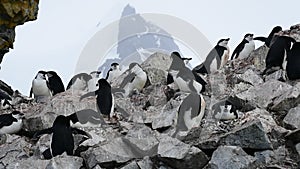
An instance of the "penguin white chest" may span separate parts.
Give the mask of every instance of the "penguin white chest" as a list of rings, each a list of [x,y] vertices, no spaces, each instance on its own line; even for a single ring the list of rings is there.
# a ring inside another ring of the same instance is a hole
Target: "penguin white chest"
[[[85,90],[87,86],[87,82],[85,80],[78,78],[78,80],[77,78],[71,87],[73,90]]]
[[[246,43],[243,49],[240,53],[238,58],[243,59],[249,57],[250,53],[255,49],[255,44],[253,40],[251,41],[248,42],[250,43]]]
[[[88,91],[90,92],[95,91],[99,88],[97,87],[98,79],[97,78],[93,78],[89,80],[88,83]]]
[[[147,80],[147,76],[145,72],[141,72],[137,74],[133,82],[132,83],[133,88],[140,90],[138,91],[142,90]]]
[[[37,96],[51,96],[51,93],[47,85],[47,84],[46,80],[40,80],[34,79],[32,85],[32,90],[34,95]]]
[[[5,126],[0,129],[0,134],[13,134],[19,132],[22,127],[22,121],[21,119],[16,122],[14,122],[9,126]]]
[[[217,60],[215,57],[212,61],[211,65],[210,66],[210,72],[214,72],[217,71],[218,67],[217,69]]]

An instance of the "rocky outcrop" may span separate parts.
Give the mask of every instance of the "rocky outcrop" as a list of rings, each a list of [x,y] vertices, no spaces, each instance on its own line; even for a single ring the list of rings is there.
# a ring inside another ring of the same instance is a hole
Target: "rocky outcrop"
[[[25,22],[32,21],[37,19],[38,9],[39,0],[17,0],[13,1],[7,0],[1,0],[0,3],[0,62],[1,64],[4,54],[8,52],[11,47],[12,50],[13,46],[13,43],[15,39],[15,28],[16,26],[24,24]]]
[[[251,57],[243,60],[231,61],[220,70],[211,74],[206,78],[208,83],[207,90],[203,96],[206,103],[205,114],[200,124],[187,131],[180,138],[175,137],[177,130],[178,111],[189,94],[184,92],[173,93],[174,97],[167,98],[166,74],[171,62],[170,56],[159,53],[154,54],[141,64],[142,68],[147,72],[150,82],[141,92],[135,92],[126,98],[115,91],[115,109],[113,118],[109,121],[105,118],[106,124],[95,127],[86,127],[82,129],[90,134],[92,138],[84,141],[80,136],[75,136],[75,156],[69,156],[64,155],[48,160],[42,160],[41,154],[49,145],[50,139],[49,135],[41,137],[37,143],[29,138],[12,135],[0,135],[0,168],[18,168],[21,163],[28,168],[38,166],[45,168],[78,168],[82,167],[95,169],[106,168],[139,168],[143,169],[158,168],[208,168],[299,168],[300,136],[299,122],[300,90],[299,82],[287,81],[282,81],[282,70],[266,77],[261,76],[262,66],[261,59],[266,52],[267,48],[261,47],[252,53]],[[25,115],[23,130],[28,131],[33,131],[46,128],[51,126],[56,116],[61,115],[69,115],[78,111],[86,109],[97,109],[94,95],[80,100],[84,92],[68,90],[53,97],[44,103],[28,102],[15,105],[16,109],[22,110]],[[226,101],[230,102],[237,113],[237,118],[229,120],[216,118],[216,107]],[[119,84],[128,75],[126,71],[112,85],[116,91]],[[9,108],[1,113],[10,112]],[[2,85],[8,90],[8,85]]]

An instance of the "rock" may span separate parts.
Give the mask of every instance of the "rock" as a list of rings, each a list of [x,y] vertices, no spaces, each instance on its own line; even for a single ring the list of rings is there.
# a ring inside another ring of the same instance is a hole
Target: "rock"
[[[263,79],[259,76],[254,71],[250,69],[248,69],[245,73],[241,74],[237,74],[236,76],[240,81],[244,82],[249,83],[254,86],[258,85],[263,83]]]
[[[148,57],[141,65],[142,68],[144,69],[149,68],[149,67],[158,69],[166,71],[168,71],[169,68],[172,62],[172,58],[168,55],[167,54],[159,53],[157,52]]]
[[[265,68],[265,60],[269,49],[266,45],[262,45],[264,46],[261,46],[252,52],[249,57],[253,59],[253,61],[252,59],[253,64],[258,71],[259,69],[261,73]]]
[[[81,101],[80,100],[80,96],[84,94],[84,92],[78,91],[73,92],[70,90],[65,91],[67,92],[60,93],[51,98],[49,102],[47,103],[38,105],[34,107],[30,107],[25,113],[26,113],[26,118],[24,121],[24,127],[29,130],[38,130],[51,127],[57,115],[69,115],[78,111],[86,109],[92,109],[96,111],[97,111],[97,106],[95,97],[90,97],[86,98]]]
[[[57,156],[51,159],[49,164],[47,165],[45,169],[79,169],[82,165],[83,159],[79,157],[72,156],[68,156],[64,154],[63,155]]]
[[[255,103],[258,107],[262,108],[266,108],[274,101],[272,100],[284,94],[292,89],[292,86],[289,85],[285,83],[275,80],[270,80],[260,85],[251,87],[247,91],[237,94],[236,93],[236,97],[242,100],[252,102],[250,103]]]
[[[156,138],[153,134],[154,134],[149,128],[143,125],[138,125],[131,129],[125,137],[118,137],[113,139],[109,141],[104,144],[98,145],[88,149],[87,151],[82,153],[82,155],[85,160],[90,168],[92,168],[98,164],[102,167],[107,168],[119,167],[123,165],[131,160],[138,158],[142,158],[146,156],[152,156],[157,153],[158,140]]]
[[[208,165],[209,167],[207,168],[222,169],[248,169],[255,168],[255,163],[254,165],[255,159],[255,158],[247,154],[242,148],[235,146],[219,146],[216,151],[214,151],[211,159]]]
[[[128,144],[132,144],[137,150],[135,151],[140,152],[140,157],[150,156],[154,156],[157,152],[157,148],[159,143],[157,138],[155,137],[154,133],[150,128],[145,126],[146,125],[136,125],[135,127],[130,130],[129,131],[122,141],[124,141]]]
[[[1,27],[0,28],[1,35],[0,36],[0,62],[1,64],[4,54],[9,51],[9,48],[13,48],[13,44],[15,37],[15,28],[17,25],[21,25],[28,21],[32,21],[37,19],[38,7],[39,1],[37,0],[33,1],[29,0],[19,1],[15,1],[1,0],[0,3],[0,7],[1,9],[0,13],[1,17],[0,22]]]
[[[269,164],[274,160],[272,159],[276,159],[276,156],[274,152],[270,150],[264,150],[266,151],[256,152],[254,154],[257,160],[256,159],[256,163],[258,163],[258,165],[262,165]]]
[[[148,68],[143,68],[143,69],[147,74],[147,76],[151,84],[166,84],[167,71],[166,71],[159,69],[151,67],[146,67]]]
[[[1,164],[5,166],[8,166],[9,164],[13,164],[19,161],[20,160],[29,158],[33,153],[32,148],[31,150],[32,145],[26,141],[25,142],[25,138],[15,135],[6,135],[7,137],[7,139],[5,144],[0,146],[0,154]]]
[[[163,161],[165,163],[174,168],[178,168],[179,169],[184,168],[188,169],[189,168],[201,168],[205,166],[207,164],[208,160],[207,156],[200,149],[191,146],[182,142],[177,139],[170,137],[163,137],[160,141],[158,148],[158,155],[159,159]]]
[[[267,81],[272,80],[270,79],[281,80],[286,79],[285,76],[285,72],[281,69],[279,70],[278,70],[268,75],[264,76],[264,80]]]
[[[256,121],[248,122],[242,126],[241,127],[237,127],[231,131],[222,135],[213,137],[213,138],[208,139],[204,140],[203,141],[201,137],[199,140],[196,140],[191,144],[203,150],[208,149],[216,149],[218,146],[223,145],[238,146],[245,149],[261,150],[272,149],[272,145],[267,135],[267,133],[264,129],[261,122],[257,120]]]
[[[224,71],[222,69],[214,73],[209,75],[209,79],[211,90],[212,96],[213,94],[216,98],[220,98],[219,97],[227,94],[228,93],[227,89],[228,89],[226,76]]]
[[[290,140],[294,143],[300,143],[300,129],[297,129],[292,131],[286,135],[286,139]]]
[[[25,169],[32,168],[36,168],[55,169],[79,169],[82,165],[83,159],[79,157],[72,156],[68,156],[64,154],[63,155],[57,156],[53,158],[50,160],[44,160],[36,159],[32,157],[27,159],[19,160],[13,163],[10,163],[7,167],[8,169],[11,168]]]
[[[273,103],[272,107],[270,109],[274,111],[287,111],[292,108],[300,104],[300,83],[297,83],[297,84],[283,94],[279,97],[274,100]]]
[[[133,161],[130,163],[125,166],[124,166],[121,168],[119,169],[140,169],[137,163],[135,162],[137,161]]]
[[[119,137],[112,140],[106,144],[99,146],[90,148],[86,151],[82,153],[81,154],[81,155],[84,159],[86,162],[88,167],[91,168],[95,167],[97,164],[104,168],[111,168],[118,167],[123,165],[129,161],[135,158],[140,158],[131,150],[132,146],[131,148],[132,145],[127,145],[125,140],[124,142],[123,137]]]
[[[285,128],[290,129],[298,129],[296,128],[300,129],[300,105],[297,107],[293,108],[289,110],[287,115],[285,116],[283,120],[284,126]]]
[[[152,169],[153,167],[153,163],[150,158],[150,157],[147,156],[145,157],[140,161],[137,162],[138,165],[140,169]]]

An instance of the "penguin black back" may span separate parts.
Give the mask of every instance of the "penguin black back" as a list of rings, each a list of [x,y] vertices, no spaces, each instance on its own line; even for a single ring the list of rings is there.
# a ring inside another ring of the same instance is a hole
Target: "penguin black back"
[[[286,69],[289,80],[293,80],[300,79],[300,47],[300,42],[295,42],[297,43],[294,43],[292,48],[290,52],[287,55],[287,67]]]
[[[268,74],[267,71],[273,67],[278,67],[282,69],[285,56],[286,53],[290,51],[291,43],[296,41],[292,38],[287,36],[279,36],[276,40],[272,45],[266,57],[266,70],[262,73],[264,74]]]
[[[95,94],[97,95],[97,104],[99,109],[102,114],[107,115],[109,116],[112,109],[113,104],[113,100],[111,91],[111,87],[109,83],[104,79],[100,79],[98,82],[99,89],[97,90]]]
[[[52,127],[53,132],[51,145],[52,151],[52,155],[53,157],[61,154],[65,152],[69,155],[73,155],[74,145],[74,139],[72,133],[72,129],[70,126],[70,121],[67,117],[60,115],[55,119],[55,120]]]
[[[56,72],[52,71],[48,71],[47,74],[48,75],[49,87],[52,92],[53,95],[57,95],[55,94],[63,92],[65,91],[65,89],[64,85],[61,79],[57,74]]]
[[[259,40],[266,43],[264,44],[268,47],[270,47],[272,39],[273,39],[275,33],[277,33],[281,31],[282,31],[282,27],[281,26],[277,26],[273,28],[271,32],[267,38],[265,37],[255,37],[254,40]]]

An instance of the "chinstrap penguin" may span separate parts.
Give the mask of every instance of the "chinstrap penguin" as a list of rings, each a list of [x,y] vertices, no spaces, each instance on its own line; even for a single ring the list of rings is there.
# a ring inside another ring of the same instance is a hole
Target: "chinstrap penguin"
[[[266,75],[270,74],[277,70],[282,69],[286,70],[286,56],[289,51],[290,51],[291,45],[296,40],[288,36],[283,35],[276,38],[276,40],[272,45],[269,50],[266,57],[266,68],[263,72],[263,73],[261,74]]]
[[[275,34],[280,32],[281,30],[282,32],[282,28],[281,26],[278,26],[274,27],[268,36],[269,37],[256,37],[252,40],[258,40],[264,42],[267,47],[270,47],[271,45],[272,40]]]
[[[39,71],[34,79],[33,79],[32,83],[32,87],[30,92],[30,96],[31,98],[33,93],[35,99],[40,99],[38,98],[52,96],[52,93],[50,88],[48,79],[47,78],[47,72],[43,71]]]
[[[245,35],[243,40],[242,41],[235,49],[232,54],[231,59],[231,60],[239,58],[239,59],[243,59],[248,57],[253,50],[255,49],[255,44],[253,40],[253,36],[255,35],[249,33]]]
[[[51,91],[53,96],[57,94],[65,91],[65,88],[63,83],[61,79],[55,71],[49,71],[47,72],[49,87]]]
[[[205,108],[206,104],[202,94],[190,93],[183,101],[180,106],[177,115],[176,130],[173,136],[177,137],[184,136],[189,132],[192,128],[199,127],[205,112]]]
[[[113,97],[110,84],[104,79],[100,79],[98,82],[98,90],[97,90],[94,92],[90,92],[81,96],[80,100],[81,100],[86,97],[92,96],[96,96],[96,98],[98,109],[102,115],[103,115],[109,118],[112,117],[114,109],[114,97]]]
[[[55,156],[63,154],[65,152],[69,155],[73,155],[74,153],[74,141],[73,134],[79,134],[89,137],[87,138],[91,138],[91,136],[86,132],[82,130],[76,128],[72,128],[70,125],[70,120],[69,118],[62,115],[58,115],[60,116],[57,116],[53,123],[52,127],[47,129],[41,130],[35,133],[34,135],[34,139],[38,139],[41,135],[46,134],[52,134],[51,142],[50,144],[50,148],[44,151],[43,155],[45,159],[50,159]]]
[[[189,68],[186,67],[184,62],[181,58],[180,54],[178,52],[174,52],[171,54],[172,60],[172,62],[168,72],[167,81],[167,85],[168,85],[172,82],[174,82],[177,86],[180,91],[187,92],[194,92],[199,94],[199,93],[204,91],[205,90],[204,85],[205,87],[206,83],[196,72],[192,72]]]
[[[111,64],[111,67],[107,73],[106,78],[105,78],[110,84],[117,78],[122,74],[122,72],[120,68],[119,64],[114,62],[114,63]]]
[[[146,84],[149,80],[146,73],[141,67],[138,63],[131,63],[129,66],[129,73],[124,79],[120,85],[119,88],[124,89],[125,91],[125,97],[130,95],[133,91],[137,91],[139,92],[144,88]]]
[[[195,67],[193,70],[194,71],[198,73],[204,74],[208,74],[216,71],[222,67],[226,64],[229,58],[229,50],[228,43],[230,39],[231,38],[226,38],[228,39],[223,39],[219,40],[217,44],[210,52],[203,63]]]
[[[231,101],[226,100],[224,101],[222,101],[214,105],[213,104],[212,110],[215,118],[219,120],[230,120],[238,118],[238,112],[237,107],[230,102]]]
[[[287,76],[289,80],[295,80],[300,79],[300,42],[295,42],[292,47],[291,51],[287,53],[287,64],[286,68]]]
[[[13,134],[17,133],[21,130],[23,123],[23,118],[24,114],[18,111],[14,111],[9,114],[4,114],[0,115],[0,134]]]
[[[92,79],[88,80],[87,84],[88,86],[88,90],[89,92],[96,91],[98,88],[98,84],[99,76],[101,73],[101,71],[92,71],[90,74],[91,78]]]
[[[88,90],[88,81],[92,79],[91,75],[90,75],[86,73],[80,73],[76,75],[72,77],[72,78],[69,82],[67,86],[67,91],[68,89],[77,90],[81,90],[85,91]]]

